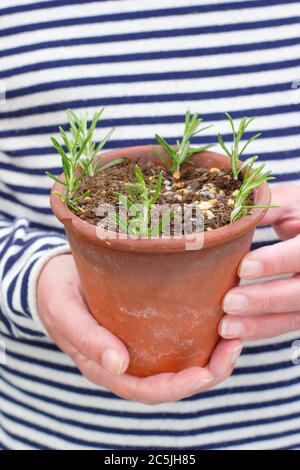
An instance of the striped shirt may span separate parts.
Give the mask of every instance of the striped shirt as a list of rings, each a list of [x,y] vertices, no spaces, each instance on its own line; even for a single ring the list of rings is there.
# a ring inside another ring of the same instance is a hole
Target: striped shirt
[[[220,0],[123,0],[110,1],[64,0],[0,0],[0,86],[3,93],[0,111],[0,449],[300,449],[300,368],[291,361],[291,345],[299,336],[298,332],[247,345],[232,376],[212,390],[178,402],[151,407],[119,398],[107,390],[90,383],[81,375],[71,360],[56,347],[43,331],[36,307],[36,279],[42,267],[51,256],[69,250],[63,231],[52,214],[49,205],[50,180],[45,176],[46,168],[59,175],[61,162],[50,144],[49,136],[57,133],[57,126],[66,124],[65,111],[67,107],[91,113],[103,106],[107,108],[95,136],[99,140],[111,126],[118,128],[108,147],[115,148],[152,142],[156,132],[174,142],[181,133],[183,116],[188,107],[216,125],[195,139],[195,143],[215,142],[218,130],[228,142],[231,135],[223,112],[228,111],[236,118],[258,115],[251,129],[264,133],[251,147],[275,174],[278,182],[300,180],[300,34],[300,1],[294,0]],[[277,242],[272,228],[266,227],[256,231],[256,246]]]

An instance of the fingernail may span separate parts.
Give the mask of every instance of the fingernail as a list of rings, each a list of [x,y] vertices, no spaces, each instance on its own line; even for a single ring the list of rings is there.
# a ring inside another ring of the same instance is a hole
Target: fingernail
[[[260,262],[256,260],[250,260],[250,259],[242,262],[242,263],[239,270],[239,276],[243,278],[256,277],[262,274],[262,270],[263,271],[261,262]]]
[[[103,363],[104,368],[109,372],[115,375],[121,375],[124,371],[125,361],[121,355],[115,350],[111,348],[105,350],[102,357]]]
[[[214,378],[211,376],[207,376],[198,381],[193,385],[193,389],[196,390],[201,390],[202,387],[212,382],[213,382]]]
[[[221,327],[221,331],[220,332],[222,337],[227,338],[238,338],[242,336],[245,332],[245,328],[243,323],[237,320],[236,320],[227,319],[222,321]]]
[[[247,309],[248,304],[248,300],[247,300],[246,296],[239,294],[227,294],[224,299],[223,303],[223,307],[224,311],[228,313],[235,312],[240,312]]]
[[[239,344],[233,349],[231,359],[231,364],[234,365],[238,359],[241,353],[243,348],[243,344]]]

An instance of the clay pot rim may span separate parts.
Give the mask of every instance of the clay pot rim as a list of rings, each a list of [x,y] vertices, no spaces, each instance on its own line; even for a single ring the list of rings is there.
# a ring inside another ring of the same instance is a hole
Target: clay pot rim
[[[79,237],[90,240],[93,244],[97,244],[119,251],[147,253],[178,252],[187,251],[186,244],[191,244],[195,239],[195,235],[187,236],[177,239],[173,235],[165,239],[143,239],[141,238],[133,239],[129,237],[125,239],[116,238],[112,238],[113,232],[105,231],[79,218],[62,202],[60,198],[53,193],[56,191],[62,192],[64,188],[61,184],[55,183],[52,188],[50,200],[52,211],[60,222],[64,224],[67,229],[72,227],[72,231],[76,233]],[[251,214],[243,218],[232,224],[204,233],[204,243],[203,248],[208,248],[223,244],[239,237],[256,227],[267,211],[268,209],[256,208],[251,211]],[[151,154],[154,156],[153,146],[149,145],[129,147],[118,150],[108,151],[101,154],[101,160],[105,162],[117,158],[123,158],[136,159]],[[203,159],[209,159],[209,157],[215,160],[213,166],[220,168],[229,168],[230,164],[228,156],[216,152],[206,151],[193,156],[196,163]],[[254,196],[255,204],[260,205],[266,205],[270,204],[271,196],[269,185],[265,183],[254,190]],[[98,234],[105,234],[110,237],[105,239]],[[205,165],[209,169],[213,165]]]

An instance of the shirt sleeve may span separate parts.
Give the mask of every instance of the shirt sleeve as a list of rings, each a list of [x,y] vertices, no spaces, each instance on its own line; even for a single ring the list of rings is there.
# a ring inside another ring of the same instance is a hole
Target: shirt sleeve
[[[38,277],[43,267],[50,258],[71,251],[64,235],[54,232],[31,229],[27,218],[20,218],[10,221],[0,215],[0,331],[7,335],[29,339],[43,338],[47,333],[43,326],[38,314],[36,289]]]

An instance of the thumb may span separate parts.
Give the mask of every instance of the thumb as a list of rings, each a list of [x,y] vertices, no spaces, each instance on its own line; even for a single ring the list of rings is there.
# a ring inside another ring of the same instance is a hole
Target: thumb
[[[279,207],[269,209],[259,225],[273,225],[278,223],[284,216],[287,210],[295,200],[299,199],[299,186],[283,183],[277,184],[272,187],[271,198],[271,205],[275,205]]]
[[[279,222],[283,215],[286,208],[280,207],[276,208],[272,208],[268,209],[265,215],[258,225],[260,226],[273,225]],[[277,205],[273,200],[272,201],[272,205]]]
[[[299,200],[300,188],[298,184],[278,184],[272,188],[272,204],[280,206],[277,208],[269,209],[267,213],[259,225],[272,225],[280,238],[284,240],[292,238],[299,234],[300,224],[300,213]]]

